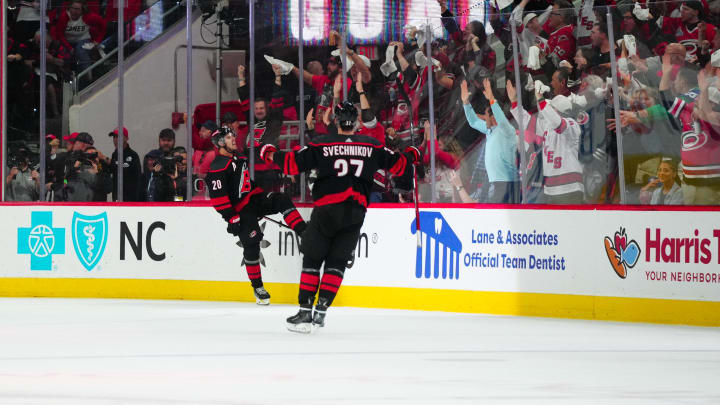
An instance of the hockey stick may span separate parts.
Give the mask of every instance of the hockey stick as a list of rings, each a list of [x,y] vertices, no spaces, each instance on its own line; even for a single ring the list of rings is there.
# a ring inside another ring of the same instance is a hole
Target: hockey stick
[[[422,241],[420,230],[419,197],[417,175],[417,169],[420,162],[413,162],[413,194],[414,206],[416,218],[415,217],[416,229],[416,239],[418,251],[417,255],[421,255]],[[416,146],[414,136],[415,132],[414,121],[414,113],[412,103],[412,101],[405,91],[403,85],[397,87],[398,88],[407,101],[409,115],[410,131],[410,135],[413,146]]]
[[[280,226],[288,229],[293,230],[291,227],[279,221],[273,219],[266,216],[263,217],[263,218]]]

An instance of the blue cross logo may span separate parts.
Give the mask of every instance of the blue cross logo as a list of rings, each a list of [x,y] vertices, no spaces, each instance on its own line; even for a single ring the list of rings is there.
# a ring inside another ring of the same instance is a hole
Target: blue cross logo
[[[52,228],[52,212],[32,212],[31,217],[31,226],[28,228],[18,228],[18,243],[17,254],[31,254],[31,270],[51,270],[52,266],[52,254],[65,254],[65,228]]]

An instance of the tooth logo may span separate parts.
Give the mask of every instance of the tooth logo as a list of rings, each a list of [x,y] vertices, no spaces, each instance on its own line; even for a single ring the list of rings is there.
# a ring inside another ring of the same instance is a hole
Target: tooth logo
[[[459,260],[462,250],[462,244],[441,213],[422,211],[420,215],[420,230],[423,243],[416,249],[416,269],[415,278],[428,278],[459,279]],[[412,219],[410,229],[412,234],[418,232],[414,218]]]

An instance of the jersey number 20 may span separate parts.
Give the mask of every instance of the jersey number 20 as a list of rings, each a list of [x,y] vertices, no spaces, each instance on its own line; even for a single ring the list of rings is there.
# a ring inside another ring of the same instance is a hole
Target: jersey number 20
[[[348,174],[350,166],[353,166],[355,171],[353,176],[361,177],[362,170],[364,165],[364,161],[359,159],[351,159],[347,160],[343,159],[339,159],[334,162],[334,168],[338,173],[338,177],[342,177]]]

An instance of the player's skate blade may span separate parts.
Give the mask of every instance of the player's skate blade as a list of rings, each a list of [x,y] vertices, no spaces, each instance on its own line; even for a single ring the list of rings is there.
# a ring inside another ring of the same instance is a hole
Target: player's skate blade
[[[307,334],[311,333],[312,329],[312,313],[311,309],[300,308],[299,312],[295,315],[287,318],[287,329],[292,332]]]
[[[264,287],[259,287],[255,289],[254,290],[254,295],[256,299],[256,303],[259,305],[269,305],[270,303],[270,295]]]

